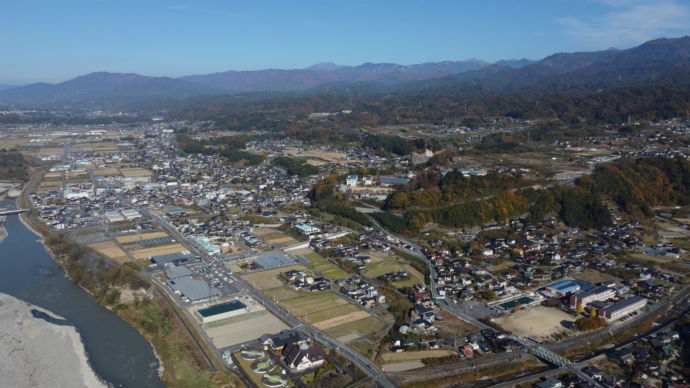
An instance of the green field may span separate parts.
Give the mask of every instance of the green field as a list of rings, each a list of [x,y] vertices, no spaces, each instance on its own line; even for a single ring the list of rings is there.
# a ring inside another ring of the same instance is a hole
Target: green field
[[[308,253],[303,256],[311,262],[307,265],[312,268],[321,273],[326,277],[332,279],[338,280],[339,279],[344,279],[350,277],[351,275],[339,267],[332,263],[326,260],[316,253]]]
[[[407,279],[394,282],[392,284],[397,287],[409,287],[424,281],[424,276],[409,264],[403,261],[386,259],[382,261],[366,264],[366,275],[372,279],[390,272],[397,272],[404,269],[409,275]]]

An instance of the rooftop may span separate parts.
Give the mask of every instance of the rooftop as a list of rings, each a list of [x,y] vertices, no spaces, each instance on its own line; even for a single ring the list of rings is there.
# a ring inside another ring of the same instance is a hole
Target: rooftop
[[[197,312],[203,317],[207,317],[246,308],[246,306],[241,302],[237,300],[226,302],[210,306],[206,308],[200,309]]]

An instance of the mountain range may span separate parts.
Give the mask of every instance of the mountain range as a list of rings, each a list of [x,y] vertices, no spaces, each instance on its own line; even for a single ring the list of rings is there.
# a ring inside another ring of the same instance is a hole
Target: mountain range
[[[572,93],[589,93],[620,87],[653,83],[690,84],[690,37],[668,39],[657,39],[630,49],[555,54],[537,61],[524,59],[506,60],[490,63],[479,60],[433,62],[411,65],[401,65],[389,63],[367,63],[357,66],[343,66],[331,63],[320,63],[307,68],[290,70],[272,69],[249,71],[231,71],[202,75],[193,75],[176,78],[101,72],[81,76],[58,84],[40,83],[4,89],[0,86],[0,102],[16,106],[61,106],[83,104],[97,104],[115,101],[178,100],[196,96],[261,92],[302,93],[392,93],[449,94],[493,95],[505,93],[532,95],[561,92]]]

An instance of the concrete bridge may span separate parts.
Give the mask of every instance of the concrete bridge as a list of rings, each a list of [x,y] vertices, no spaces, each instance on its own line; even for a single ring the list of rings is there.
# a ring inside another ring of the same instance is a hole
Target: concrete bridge
[[[16,209],[12,210],[0,210],[0,216],[14,215],[17,214],[23,213],[29,210],[30,209]]]

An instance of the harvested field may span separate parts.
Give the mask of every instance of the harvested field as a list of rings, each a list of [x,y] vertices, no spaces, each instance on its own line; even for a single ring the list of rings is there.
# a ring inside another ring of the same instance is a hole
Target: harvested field
[[[40,191],[57,190],[62,189],[63,185],[61,181],[51,182],[42,181],[37,190]]]
[[[348,324],[355,321],[366,318],[370,316],[368,312],[362,310],[356,309],[358,310],[349,313],[345,315],[339,315],[329,319],[318,321],[314,324],[315,327],[322,330],[333,328],[337,326]],[[330,313],[330,309],[328,312]]]
[[[87,246],[93,249],[100,254],[118,262],[119,263],[125,263],[130,261],[126,253],[121,249],[120,249],[114,241],[104,241],[102,242],[88,244]]]
[[[292,265],[294,266],[283,267],[265,271],[255,272],[240,276],[253,287],[259,290],[265,290],[280,287],[286,282],[279,277],[280,274],[291,270],[296,270],[309,272],[306,267],[299,265]]]
[[[169,235],[164,232],[148,232],[150,233],[132,234],[117,236],[116,239],[117,241],[122,244],[128,243],[140,240],[144,240],[163,237],[167,237]]]
[[[287,308],[288,312],[296,316],[302,316],[306,314],[312,314],[318,311],[332,309],[337,306],[350,303],[346,300],[330,291],[323,291],[325,292],[312,293],[308,293],[296,298],[288,299],[281,301],[282,305]],[[325,317],[329,318],[335,315]]]
[[[355,159],[346,160],[347,154],[340,152],[320,150],[310,150],[302,151],[296,148],[286,148],[285,152],[289,154],[296,155],[301,152],[301,157],[306,158],[310,164],[317,165],[321,165],[327,163],[345,164],[355,162],[360,162],[363,160]]]
[[[383,360],[387,362],[406,361],[420,360],[425,358],[429,358],[442,357],[452,355],[457,353],[449,350],[424,350],[422,351],[417,351],[394,353],[385,353],[381,356]]]
[[[235,320],[228,320],[228,322],[218,325],[210,325],[204,329],[216,348],[222,348],[254,340],[264,334],[271,333],[277,333],[289,327],[272,314],[264,309],[260,311],[239,316],[232,318],[242,318]]]
[[[187,250],[183,245],[179,244],[172,244],[155,247],[136,250],[132,252],[133,257],[137,259],[143,259],[147,258],[151,256],[155,256],[178,252],[187,251]]]
[[[361,336],[365,336],[382,330],[386,327],[386,323],[377,317],[369,316],[369,317],[350,322],[323,330],[330,335],[337,338],[354,335]]]
[[[120,168],[119,170],[122,175],[126,177],[145,177],[152,176],[152,172],[149,170],[141,168]]]
[[[549,308],[542,306],[536,306],[531,308],[505,315],[495,320],[499,325],[515,334],[525,336],[546,340],[552,335],[558,333],[563,333],[570,334],[572,331],[563,326],[561,322],[573,322],[576,318],[556,308]]]
[[[621,279],[611,275],[597,271],[593,270],[587,270],[580,273],[574,274],[573,279],[585,281],[592,284],[595,284],[607,281],[612,281],[619,282]]]

